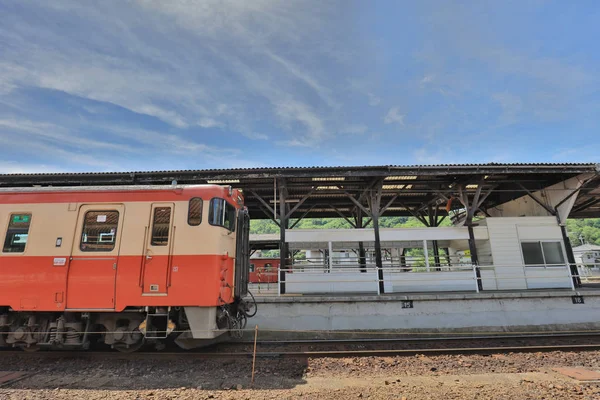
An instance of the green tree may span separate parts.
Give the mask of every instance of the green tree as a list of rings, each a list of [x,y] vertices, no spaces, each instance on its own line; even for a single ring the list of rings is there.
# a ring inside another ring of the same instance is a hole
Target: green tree
[[[581,238],[587,243],[600,245],[600,217],[595,219],[573,219],[567,220],[567,230],[571,243],[574,247],[581,244]]]

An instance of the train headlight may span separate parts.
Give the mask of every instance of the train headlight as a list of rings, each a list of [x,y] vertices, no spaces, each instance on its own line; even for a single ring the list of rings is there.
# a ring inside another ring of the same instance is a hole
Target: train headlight
[[[169,334],[175,330],[176,326],[174,322],[170,320],[169,321],[167,325],[167,334]]]
[[[139,331],[143,333],[145,336],[146,332],[146,320],[143,320],[138,327]]]

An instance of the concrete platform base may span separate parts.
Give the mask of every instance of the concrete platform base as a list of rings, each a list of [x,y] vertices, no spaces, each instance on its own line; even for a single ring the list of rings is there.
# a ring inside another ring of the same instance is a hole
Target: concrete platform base
[[[249,321],[247,330],[258,324],[261,339],[340,338],[387,337],[431,335],[477,335],[506,332],[545,332],[600,331],[600,290],[567,291],[537,291],[478,293],[415,294],[408,296],[391,295],[387,296],[352,296],[334,297],[326,296],[257,298],[259,313]]]

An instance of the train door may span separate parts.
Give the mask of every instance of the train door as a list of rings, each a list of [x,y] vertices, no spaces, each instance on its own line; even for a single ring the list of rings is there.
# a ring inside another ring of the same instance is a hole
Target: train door
[[[67,281],[67,309],[114,309],[115,305],[116,276],[118,262],[120,239],[124,215],[124,205],[99,204],[97,205],[84,205],[80,207],[75,237],[71,253]]]
[[[174,234],[173,219],[174,203],[153,203],[151,208],[150,225],[150,229],[146,239],[146,252],[144,256],[143,283],[143,294],[148,295],[167,295],[167,279],[171,261]]]

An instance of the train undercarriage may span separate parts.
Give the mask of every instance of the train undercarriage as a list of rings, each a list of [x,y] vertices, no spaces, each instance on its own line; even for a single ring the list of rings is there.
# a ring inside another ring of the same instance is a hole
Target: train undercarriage
[[[216,337],[240,337],[246,325],[247,319],[256,314],[256,304],[253,298],[251,303],[241,300],[218,307],[153,307],[129,308],[121,312],[18,312],[5,307],[0,307],[0,347],[14,347],[29,351],[36,351],[41,349],[82,350],[99,347],[109,347],[122,352],[132,352],[144,347],[152,347],[160,351],[172,342],[182,348],[187,349],[213,343]],[[196,318],[199,310],[203,318]]]

